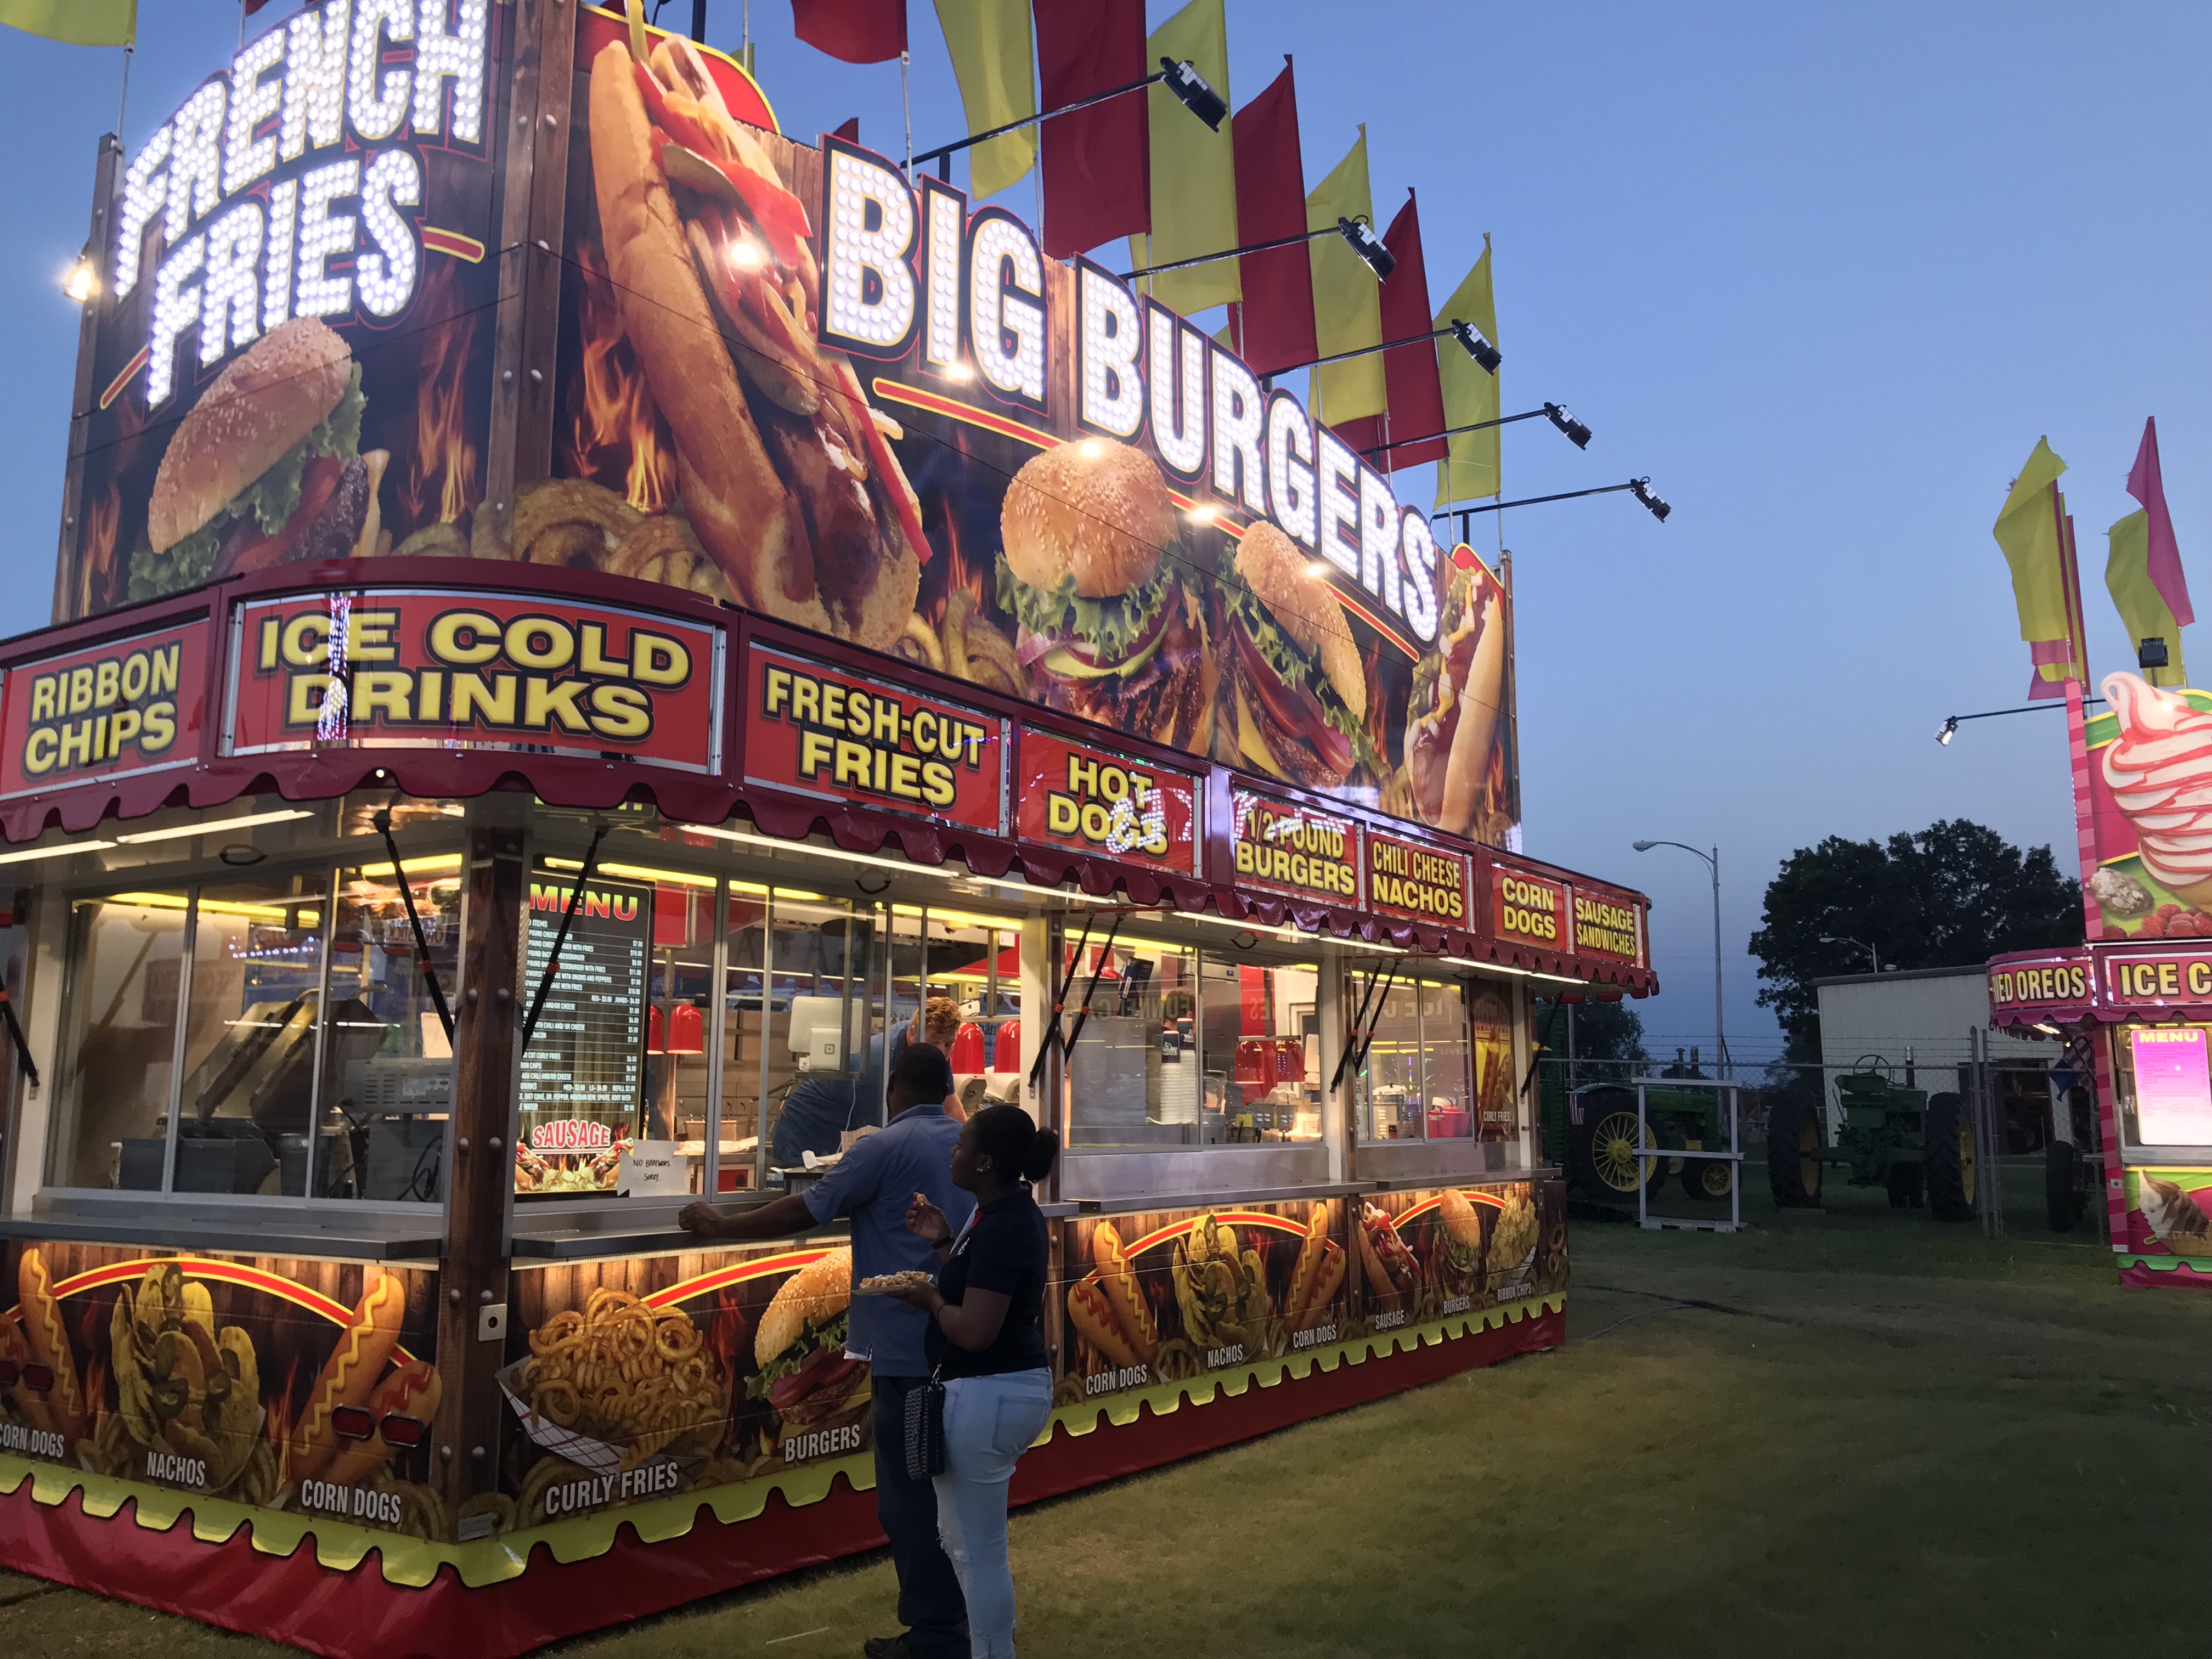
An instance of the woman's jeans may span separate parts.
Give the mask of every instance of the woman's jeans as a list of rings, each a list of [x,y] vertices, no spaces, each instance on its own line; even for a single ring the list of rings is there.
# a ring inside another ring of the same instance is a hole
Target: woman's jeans
[[[1013,1659],[1014,1597],[1007,1543],[1008,1487],[1017,1461],[1043,1429],[1051,1415],[1053,1392],[1049,1370],[1041,1370],[950,1380],[945,1384],[945,1471],[934,1478],[940,1536],[965,1596],[973,1659]]]

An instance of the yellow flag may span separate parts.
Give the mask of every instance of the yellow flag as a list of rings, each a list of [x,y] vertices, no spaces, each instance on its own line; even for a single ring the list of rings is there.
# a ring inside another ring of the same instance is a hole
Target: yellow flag
[[[970,135],[1038,114],[1029,0],[936,0],[937,12],[959,85]],[[996,194],[1024,177],[1036,162],[1036,128],[1028,126],[969,149],[970,196],[978,199]]]
[[[135,40],[137,0],[0,0],[0,24],[66,43],[90,46],[125,46]]]
[[[1437,468],[1436,506],[1440,509],[1457,502],[1501,494],[1500,428],[1493,426],[1477,432],[1461,433],[1449,440],[1448,456]],[[1445,429],[1498,419],[1501,413],[1500,381],[1449,339],[1437,343]],[[1456,319],[1472,326],[1493,345],[1498,344],[1492,283],[1490,237],[1486,232],[1484,252],[1434,319],[1434,325],[1443,329]]]
[[[1237,245],[1231,122],[1225,116],[1218,131],[1210,131],[1162,84],[1148,88],[1152,233],[1130,238],[1131,268],[1139,269],[1231,249]],[[1230,101],[1224,0],[1194,0],[1150,35],[1147,67],[1157,67],[1163,58],[1189,64],[1224,102]],[[1138,281],[1138,288],[1187,315],[1241,299],[1240,261],[1222,259]]]
[[[1334,228],[1340,217],[1373,223],[1364,125],[1353,148],[1306,200],[1309,229],[1331,231],[1310,243],[1318,356],[1382,345],[1378,278]],[[1370,354],[1312,371],[1309,399],[1315,418],[1328,425],[1386,412],[1387,398],[1382,353]]]
[[[2010,567],[2022,640],[2030,643],[2040,682],[2061,682],[2072,676],[2072,629],[2059,520],[2063,509],[2054,504],[2052,486],[2067,467],[2041,437],[2014,483],[1992,531]]]
[[[2182,650],[2181,628],[2148,574],[2148,514],[2139,509],[2116,522],[2108,531],[2109,553],[2106,577],[2108,590],[2120,614],[2131,646],[2139,647],[2143,640],[2154,637],[2164,640],[2169,659],[2166,668],[2144,670],[2145,678],[2156,685],[2179,686],[2187,684]]]

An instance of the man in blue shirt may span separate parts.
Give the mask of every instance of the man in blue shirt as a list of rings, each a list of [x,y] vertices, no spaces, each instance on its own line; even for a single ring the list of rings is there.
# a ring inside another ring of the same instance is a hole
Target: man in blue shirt
[[[886,1036],[889,1039],[889,1065],[895,1069],[912,1043],[923,1041],[948,1054],[961,1022],[958,1004],[949,997],[930,997],[925,1008],[918,1006],[909,1022],[869,1039],[866,1070],[857,1078],[802,1077],[790,1090],[771,1133],[771,1162],[779,1168],[798,1167],[807,1150],[823,1158],[837,1152],[844,1132],[877,1124],[877,1098],[884,1071]]]
[[[952,1091],[952,1073],[942,1049],[915,1042],[894,1063],[887,1088],[888,1126],[859,1142],[812,1188],[750,1211],[728,1215],[703,1202],[689,1205],[678,1218],[681,1227],[713,1239],[760,1242],[806,1231],[842,1217],[849,1219],[855,1279],[911,1269],[935,1272],[936,1251],[905,1227],[906,1212],[917,1193],[939,1206],[957,1233],[973,1212],[975,1198],[951,1184],[951,1154],[960,1132],[940,1104]],[[872,1659],[968,1659],[969,1644],[964,1600],[939,1538],[933,1483],[908,1478],[903,1431],[906,1397],[930,1375],[923,1352],[928,1316],[892,1297],[869,1296],[851,1303],[847,1352],[871,1362],[877,1505],[900,1582],[899,1616],[908,1630],[901,1637],[869,1638],[864,1648]]]

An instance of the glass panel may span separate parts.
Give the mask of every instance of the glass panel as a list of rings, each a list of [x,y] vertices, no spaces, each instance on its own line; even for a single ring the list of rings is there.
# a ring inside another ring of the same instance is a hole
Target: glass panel
[[[676,1143],[670,1177],[680,1191],[698,1194],[703,1188],[709,1075],[708,1030],[713,995],[713,942],[715,922],[715,878],[703,877],[684,883],[659,882],[654,888],[647,1018],[643,1139]]]
[[[1462,1029],[1472,1037],[1471,1052],[1477,1103],[1476,1130],[1479,1138],[1488,1142],[1514,1139],[1521,1131],[1519,1079],[1515,1075],[1511,1007],[1509,994],[1493,986],[1480,986],[1474,989],[1467,1006],[1468,1025]]]
[[[188,899],[182,889],[83,901],[74,906],[70,945],[70,997],[60,1050],[68,1069],[58,1093],[52,1177],[58,1185],[158,1190],[162,1184]]]
[[[1468,1027],[1463,988],[1456,983],[1422,983],[1418,991],[1420,1010],[1425,1136],[1432,1139],[1470,1138],[1476,1131]],[[1510,1054],[1509,1043],[1501,1058],[1492,1055],[1492,1082],[1510,1082]]]
[[[398,882],[389,862],[343,869],[331,941],[328,1019],[324,1034],[321,1128],[316,1144],[313,1185],[318,1196],[438,1202],[444,1195],[444,1162],[453,1089],[452,1050],[419,964]],[[459,999],[463,855],[428,854],[401,859],[434,967],[451,1006]]]
[[[627,866],[620,877],[595,873],[578,893],[576,860],[550,860],[531,877],[525,918],[521,994],[526,1009],[546,985],[538,1022],[520,1063],[514,1191],[524,1197],[612,1194],[621,1183],[623,1153],[644,1137],[651,961],[659,910],[659,885],[637,878]],[[687,905],[680,890],[669,902],[675,911]],[[702,878],[704,892],[711,901],[713,878]]]
[[[1423,1056],[1420,985],[1400,981],[1382,994],[1381,1011],[1370,1010],[1373,1027],[1358,1086],[1362,1133],[1370,1140],[1419,1139],[1424,1137],[1428,1069]],[[1356,1014],[1367,984],[1364,974],[1348,981],[1348,1006]]]
[[[314,1048],[327,896],[324,874],[319,872],[205,885],[198,892],[185,1033],[185,1073],[173,1190],[179,1192],[304,1195],[308,1178],[309,1130],[314,1120]]]
[[[885,1070],[881,953],[877,945],[882,908],[780,886],[769,896],[755,885],[732,884],[729,984],[731,1063],[726,1072],[724,1144],[753,1164],[757,1102],[766,1102],[769,1168],[801,1167],[808,1152],[820,1158],[838,1153],[849,1133],[881,1121]],[[756,1180],[758,1166],[732,1178],[725,1150],[725,1191]]]
[[[1209,1044],[1201,1056],[1198,1037],[1198,953],[1164,942],[1125,939],[1109,954],[1090,944],[1076,961],[1077,940],[1067,940],[1059,972],[1075,968],[1062,1025],[1073,1033],[1087,991],[1090,1006],[1068,1061],[1071,1144],[1079,1146],[1164,1147],[1218,1143],[1223,1135],[1218,1103],[1206,1101],[1204,1085],[1214,1051]]]
[[[1217,1087],[1223,1103],[1224,1139],[1231,1143],[1314,1140],[1320,1137],[1320,1056],[1316,1003],[1318,975],[1312,966],[1273,967],[1239,963],[1207,955],[1203,961],[1200,996],[1209,1112]]]
[[[992,1100],[1018,1100],[1020,1082],[1018,925],[1002,919],[951,910],[931,912],[931,1004],[921,1036],[946,1048],[964,1111],[973,1112]]]

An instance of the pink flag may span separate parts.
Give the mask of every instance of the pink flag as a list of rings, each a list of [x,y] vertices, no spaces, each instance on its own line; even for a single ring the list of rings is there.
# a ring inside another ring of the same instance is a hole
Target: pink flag
[[[2145,511],[2148,521],[2147,574],[2179,624],[2193,623],[2193,613],[2163,489],[2154,417],[2148,417],[2136,459],[2127,479],[2126,489]]]

